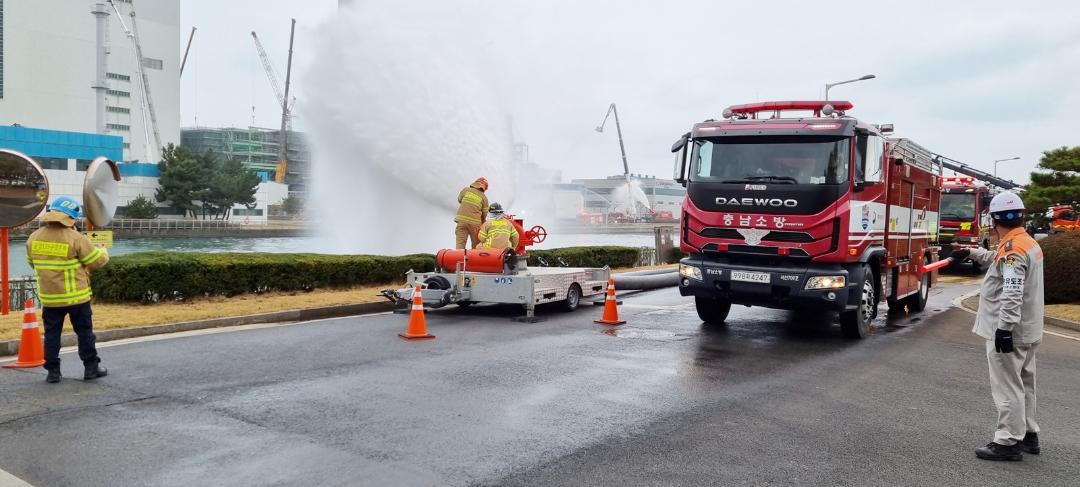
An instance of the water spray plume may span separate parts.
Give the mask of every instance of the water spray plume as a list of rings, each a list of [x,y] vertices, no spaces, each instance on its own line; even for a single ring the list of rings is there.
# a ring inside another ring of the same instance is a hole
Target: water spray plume
[[[455,40],[443,17],[410,14],[410,7],[379,3],[376,7],[362,4],[345,9],[318,29],[316,56],[303,79],[305,105],[301,113],[314,145],[311,194],[308,209],[329,252],[396,254],[431,251],[453,245],[453,219],[458,191],[482,175],[490,182],[489,199],[509,204],[514,200],[513,153],[508,117],[493,95],[494,89]]]

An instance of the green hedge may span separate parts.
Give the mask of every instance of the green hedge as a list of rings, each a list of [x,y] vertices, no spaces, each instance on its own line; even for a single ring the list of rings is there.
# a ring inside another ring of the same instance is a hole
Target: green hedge
[[[107,266],[93,273],[94,294],[98,299],[117,302],[153,302],[161,300],[179,300],[196,296],[233,295],[271,291],[305,290],[377,284],[399,281],[407,270],[429,271],[434,269],[434,255],[420,254],[395,257],[360,255],[346,256],[311,254],[229,253],[194,253],[148,252],[114,257]]]
[[[1071,303],[1080,302],[1080,273],[1076,273],[1080,266],[1080,232],[1066,232],[1046,237],[1038,242],[1044,253],[1044,296],[1046,304]]]
[[[528,262],[529,266],[540,266],[539,258],[545,260],[548,266],[561,266],[560,257],[569,267],[601,267],[622,268],[636,266],[639,260],[640,252],[639,248],[616,246],[590,246],[586,247],[571,247],[543,250],[530,249]]]

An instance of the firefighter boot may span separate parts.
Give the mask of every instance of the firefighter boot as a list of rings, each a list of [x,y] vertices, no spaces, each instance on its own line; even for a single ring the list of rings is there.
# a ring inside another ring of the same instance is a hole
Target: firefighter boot
[[[100,367],[98,363],[93,363],[95,364],[85,365],[84,370],[84,380],[93,380],[97,378],[107,376],[108,371],[105,367]]]
[[[1019,444],[1020,448],[1023,452],[1036,455],[1040,454],[1040,450],[1038,434],[1035,432],[1028,432]]]
[[[999,444],[994,441],[983,447],[977,448],[975,451],[976,456],[981,459],[999,461],[1018,461],[1022,460],[1022,453],[1020,445],[1016,444],[1009,446]]]
[[[56,383],[60,382],[62,377],[61,372],[59,368],[48,369],[48,373],[46,379],[46,383]]]

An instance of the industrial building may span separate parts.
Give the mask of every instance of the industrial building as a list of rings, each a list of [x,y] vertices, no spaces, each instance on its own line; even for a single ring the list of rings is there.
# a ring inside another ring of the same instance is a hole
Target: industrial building
[[[281,132],[277,129],[271,129],[254,127],[242,128],[198,128],[182,128],[181,135],[181,145],[196,152],[212,151],[220,157],[237,160],[261,176],[264,182],[275,180],[280,148]],[[288,160],[285,182],[289,187],[289,192],[302,196],[307,185],[311,157],[308,143],[303,133],[289,131],[287,140]]]
[[[639,184],[647,199],[652,210],[659,211],[670,211],[674,217],[679,218],[682,203],[686,196],[686,189],[679,184],[672,180],[660,179],[654,176],[636,175],[631,175],[631,180]],[[626,184],[626,179],[624,175],[616,175],[601,179],[573,179],[573,183],[581,185],[584,198],[585,211],[603,213],[613,206],[620,206],[623,202],[612,202],[612,196],[616,189]]]
[[[158,162],[161,145],[180,142],[180,0],[114,0],[115,11],[108,2],[90,0],[36,1],[0,0],[0,125],[15,125],[50,130],[122,137],[122,152],[118,161]],[[149,85],[158,136],[154,136],[150,113],[146,112],[140,72],[145,74]],[[137,60],[136,50],[127,30],[137,34],[143,58]],[[130,15],[137,6],[137,16]]]
[[[141,195],[153,199],[158,185],[160,148],[168,144],[181,144],[179,67],[181,62],[180,0],[70,0],[60,1],[0,0],[0,148],[12,149],[30,156],[44,169],[50,183],[50,198],[66,195],[81,201],[85,169],[94,158],[103,156],[119,162],[121,174],[118,215],[122,216],[128,202]],[[241,221],[252,222],[266,221],[268,205],[277,204],[287,196],[286,185],[269,182],[258,187],[256,208],[237,207],[232,214]],[[162,218],[181,218],[168,208],[158,208]],[[298,158],[307,153],[303,141],[297,140]],[[129,32],[138,39],[138,51]],[[276,160],[276,148],[269,156]],[[146,86],[151,96],[144,96]]]

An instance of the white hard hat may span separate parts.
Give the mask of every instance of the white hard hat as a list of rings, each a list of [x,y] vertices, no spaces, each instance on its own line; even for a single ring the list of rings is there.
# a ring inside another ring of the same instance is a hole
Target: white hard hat
[[[1006,191],[998,194],[992,199],[989,208],[989,213],[994,213],[1012,210],[1025,210],[1024,205],[1019,196],[1011,192]]]

